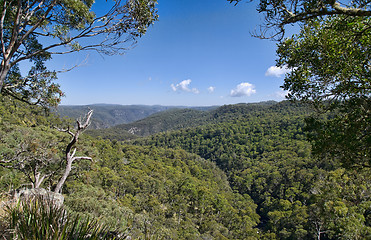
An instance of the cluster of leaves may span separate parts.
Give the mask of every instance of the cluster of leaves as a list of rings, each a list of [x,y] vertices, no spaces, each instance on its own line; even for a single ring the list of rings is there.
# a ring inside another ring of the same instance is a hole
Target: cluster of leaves
[[[281,43],[277,51],[279,57],[278,64],[294,70],[286,76],[283,88],[290,92],[289,98],[312,103],[317,109],[319,113],[330,111],[332,115],[329,119],[319,115],[308,120],[308,125],[311,132],[310,140],[312,140],[315,152],[325,157],[340,159],[345,167],[371,167],[370,136],[371,107],[370,92],[371,88],[370,57],[371,34],[369,17],[350,17],[340,16],[328,18],[324,21],[314,20],[306,23],[300,33]]]

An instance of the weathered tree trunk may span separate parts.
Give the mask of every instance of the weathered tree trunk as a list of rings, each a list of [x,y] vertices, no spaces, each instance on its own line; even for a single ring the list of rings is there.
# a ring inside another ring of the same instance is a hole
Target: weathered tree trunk
[[[67,146],[65,151],[66,163],[66,167],[64,172],[62,176],[58,182],[55,189],[54,190],[55,193],[61,193],[62,188],[64,184],[72,169],[72,163],[76,160],[86,159],[87,160],[91,160],[91,158],[89,157],[75,157],[76,149],[75,147],[72,151],[73,146],[77,143],[79,136],[90,124],[90,120],[93,112],[93,110],[90,110],[87,114],[85,118],[85,123],[81,124],[80,120],[77,120],[77,129],[75,133],[71,132],[69,129],[65,130],[61,129],[59,130],[69,134],[73,137],[72,138],[70,142]]]
[[[63,185],[65,185],[64,184],[72,169],[72,164],[74,159],[70,157],[66,159],[67,163],[64,174],[63,174],[61,178],[57,184],[56,188],[54,190],[55,193],[60,193]]]

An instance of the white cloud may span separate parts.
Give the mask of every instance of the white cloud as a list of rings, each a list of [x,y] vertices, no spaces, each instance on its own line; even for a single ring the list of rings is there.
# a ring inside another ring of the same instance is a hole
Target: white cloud
[[[190,88],[189,86],[192,80],[188,79],[187,80],[183,80],[183,81],[175,85],[173,84],[171,84],[171,87],[173,91],[180,91],[191,92],[197,94],[199,93],[199,90],[196,88]]]
[[[280,77],[285,74],[291,72],[291,69],[290,69],[285,66],[283,67],[282,67],[273,66],[269,67],[265,74],[265,76],[269,76]]]
[[[211,87],[207,87],[209,88],[207,89],[209,93],[213,93],[215,91],[215,87],[213,86],[209,86]]]
[[[199,94],[200,93],[198,89],[194,88],[192,88],[191,91],[192,92],[196,94]]]
[[[275,97],[281,99],[285,99],[289,92],[290,91],[284,90],[279,90],[281,91],[277,91],[275,94]]]
[[[255,86],[247,82],[244,82],[237,85],[235,89],[231,90],[230,95],[232,97],[238,97],[249,96],[255,93],[256,93]]]

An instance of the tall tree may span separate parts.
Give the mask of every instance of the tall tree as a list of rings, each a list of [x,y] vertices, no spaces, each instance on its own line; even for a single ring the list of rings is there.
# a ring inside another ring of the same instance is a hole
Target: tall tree
[[[310,139],[313,141],[314,151],[324,157],[335,157],[341,160],[346,167],[371,167],[371,71],[370,53],[371,41],[371,17],[336,16],[330,17],[323,21],[315,20],[306,23],[299,34],[287,39],[280,44],[277,52],[279,57],[277,66],[285,66],[293,69],[291,73],[287,74],[282,88],[289,91],[289,99],[309,102],[317,109],[317,113],[326,113],[331,115],[324,118],[320,115],[314,116],[307,120]]]
[[[308,119],[309,136],[313,143],[314,151],[322,157],[338,158],[347,167],[371,167],[371,139],[370,135],[371,115],[371,64],[370,60],[371,34],[371,0],[346,1],[341,3],[335,0],[260,0],[257,10],[265,15],[265,21],[259,34],[263,38],[271,38],[279,40],[277,53],[278,57],[277,66],[292,69],[285,77],[283,88],[289,92],[289,99],[308,102],[317,109],[318,115]],[[283,39],[285,32],[285,25],[300,22],[300,33],[291,37]],[[237,4],[241,0],[229,0]],[[326,116],[320,115],[323,113],[331,114]]]
[[[155,7],[156,0],[113,0],[102,3],[110,9],[101,15],[97,15],[92,9],[95,0],[36,0],[32,1],[20,0],[0,0],[0,93],[10,94],[25,101],[33,101],[34,103],[57,104],[62,93],[53,81],[56,77],[56,72],[47,70],[44,64],[54,54],[63,54],[76,52],[84,50],[94,50],[104,54],[122,54],[131,44],[136,43],[136,39],[144,34],[149,26],[158,18]],[[19,63],[28,59],[33,65],[27,76],[22,77],[19,70]]]

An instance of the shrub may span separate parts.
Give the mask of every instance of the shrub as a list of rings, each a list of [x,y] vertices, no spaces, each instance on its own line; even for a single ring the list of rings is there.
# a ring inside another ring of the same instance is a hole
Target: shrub
[[[1,216],[0,224],[1,228],[0,237],[7,239],[23,239],[46,240],[57,240],[74,239],[78,240],[113,239],[122,239],[125,237],[113,231],[110,231],[110,226],[105,224],[101,224],[98,220],[89,218],[83,218],[79,216],[70,216],[64,208],[54,204],[51,200],[39,196],[32,199],[22,199],[15,203],[5,206],[3,216]]]

